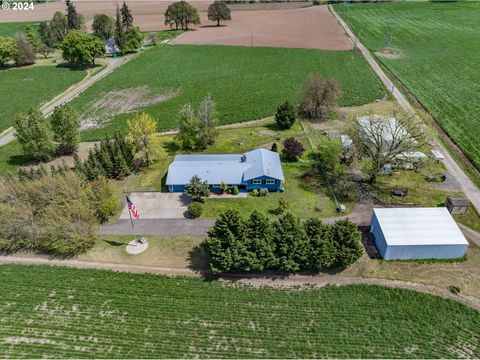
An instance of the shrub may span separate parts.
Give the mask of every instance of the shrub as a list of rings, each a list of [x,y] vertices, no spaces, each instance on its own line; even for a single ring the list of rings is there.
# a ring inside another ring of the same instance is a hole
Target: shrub
[[[288,129],[292,127],[296,119],[296,112],[293,105],[287,101],[286,102],[279,106],[275,115],[275,120],[277,124],[280,129]]]
[[[278,215],[280,215],[284,213],[288,208],[288,201],[284,198],[283,197],[279,199],[279,203],[277,208],[273,211]]]
[[[190,196],[192,200],[197,202],[201,202],[203,201],[203,197],[207,197],[211,194],[210,193],[207,181],[202,182],[200,178],[199,177],[195,175],[185,187],[185,192]]]
[[[293,137],[288,137],[290,138],[285,139],[283,143],[284,147],[283,152],[282,152],[285,158],[286,159],[290,161],[297,161],[299,157],[301,157],[305,151],[305,148],[303,144]]]
[[[251,191],[250,194],[252,196],[259,196],[259,191],[256,189],[255,189]]]
[[[102,177],[92,182],[90,185],[93,191],[93,199],[92,203],[94,206],[95,213],[97,218],[100,223],[106,223],[109,219],[109,218],[115,214],[119,206],[119,199],[117,193],[115,189],[109,182],[106,178]]]
[[[261,188],[259,192],[259,196],[268,196],[269,194],[269,192],[267,188]]]
[[[279,153],[278,152],[278,147],[277,143],[274,142],[271,147],[271,151]]]
[[[188,207],[188,212],[191,218],[198,218],[202,215],[203,209],[201,204],[197,202],[192,202]]]
[[[238,185],[234,185],[232,193],[233,195],[237,195],[239,194],[239,190],[237,186]]]
[[[460,287],[459,287],[455,285],[450,285],[448,288],[450,292],[456,295],[458,295],[459,294],[461,290]]]
[[[36,59],[35,51],[32,45],[23,33],[16,33],[14,39],[16,44],[17,50],[14,58],[16,66],[21,66],[34,64]]]

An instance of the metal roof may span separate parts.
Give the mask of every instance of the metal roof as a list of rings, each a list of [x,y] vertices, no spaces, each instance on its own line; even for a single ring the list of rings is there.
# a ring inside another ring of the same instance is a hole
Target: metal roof
[[[391,246],[440,245],[468,245],[468,243],[455,221],[447,209],[443,207],[437,208],[377,208],[373,209],[386,241],[387,245]]]
[[[386,141],[393,141],[395,136],[396,138],[406,136],[407,133],[403,126],[397,122],[397,120],[393,117],[388,117],[380,115],[369,115],[358,117],[357,120],[358,124],[362,127],[367,136],[377,135],[381,134],[382,138]]]
[[[204,182],[205,180],[210,184],[240,184],[244,181],[264,176],[267,176],[275,179],[284,180],[280,159],[277,153],[263,149],[258,149],[242,154],[212,154],[190,155],[177,155],[169,167],[166,183],[166,185],[183,185],[188,183],[194,175],[199,176]],[[241,160],[245,157],[244,161]]]
[[[468,199],[463,198],[447,197],[447,202],[450,202],[452,205],[457,206],[469,206],[470,203]]]

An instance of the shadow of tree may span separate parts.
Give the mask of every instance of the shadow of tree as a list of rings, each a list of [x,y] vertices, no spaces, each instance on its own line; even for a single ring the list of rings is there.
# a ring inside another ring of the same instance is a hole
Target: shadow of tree
[[[102,240],[106,243],[112,246],[118,247],[124,245],[126,244],[118,241],[108,240]]]
[[[204,276],[211,275],[209,269],[209,258],[206,252],[202,249],[200,245],[197,245],[190,250],[187,255],[188,267],[193,270],[201,271]]]

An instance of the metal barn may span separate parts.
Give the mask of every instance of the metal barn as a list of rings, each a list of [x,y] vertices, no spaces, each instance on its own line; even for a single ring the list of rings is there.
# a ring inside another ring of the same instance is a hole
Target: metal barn
[[[464,256],[468,247],[468,242],[447,209],[443,208],[374,208],[372,213],[370,232],[374,235],[376,245],[383,259],[388,260],[427,259],[447,259],[460,258]]]

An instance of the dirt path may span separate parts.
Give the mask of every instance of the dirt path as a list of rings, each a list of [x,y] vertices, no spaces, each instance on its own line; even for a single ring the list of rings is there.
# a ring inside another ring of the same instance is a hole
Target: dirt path
[[[72,86],[52,100],[42,106],[40,109],[45,117],[52,113],[55,107],[70,101],[95,83],[109,74],[117,68],[125,63],[136,54],[130,54],[123,57],[115,58],[108,58],[104,59],[106,63],[106,67],[95,74],[91,76],[87,75],[82,81]],[[12,126],[0,134],[0,147],[5,145],[11,142],[15,139],[15,135]]]
[[[245,284],[257,287],[268,286],[284,288],[288,288],[302,286],[312,286],[320,288],[327,285],[335,285],[339,286],[360,284],[375,285],[406,289],[417,291],[434,295],[460,302],[475,309],[480,310],[480,299],[473,297],[460,294],[456,296],[447,289],[438,288],[433,286],[411,282],[385,279],[341,276],[337,275],[323,274],[314,276],[306,275],[253,274],[229,274],[219,278],[220,281]],[[39,265],[62,266],[83,269],[88,269],[92,268],[97,269],[137,273],[150,273],[171,276],[179,276],[208,277],[212,275],[208,270],[194,270],[186,268],[153,267],[149,266],[132,265],[113,263],[107,263],[73,260],[61,260],[41,258],[31,258],[11,256],[0,256],[0,264]]]
[[[385,73],[369,51],[361,42],[345,22],[335,11],[331,5],[329,5],[329,9],[343,28],[354,44],[362,54],[368,63],[387,89],[391,92],[394,97],[403,109],[409,113],[416,114],[416,112],[413,107],[406,98]],[[457,179],[463,192],[469,199],[475,208],[480,212],[480,191],[477,187],[463,170],[456,162],[444,146],[437,139],[433,145],[441,151],[445,157],[444,162],[446,169],[451,175]]]

